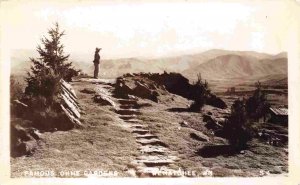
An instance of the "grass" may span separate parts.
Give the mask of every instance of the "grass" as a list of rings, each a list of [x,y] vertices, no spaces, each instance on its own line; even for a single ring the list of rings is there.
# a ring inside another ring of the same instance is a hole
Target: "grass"
[[[93,102],[91,94],[86,94],[79,92],[85,88],[93,88],[94,84],[89,84],[85,82],[76,82],[74,85],[80,104],[85,114],[82,114],[82,120],[86,128],[64,132],[44,133],[42,145],[33,156],[28,157],[12,158],[11,161],[12,177],[20,177],[25,170],[46,170],[51,169],[56,171],[65,170],[114,170],[118,171],[120,176],[131,176],[125,171],[131,167],[131,162],[138,154],[137,145],[132,135],[126,128],[122,126],[123,121],[119,119],[109,106],[100,106]],[[158,104],[148,100],[139,101],[140,104],[147,103],[152,106],[140,107],[142,114],[138,116],[149,128],[152,133],[158,136],[161,141],[168,145],[169,149],[180,158],[176,166],[186,170],[196,171],[200,177],[204,170],[211,170],[215,177],[241,176],[242,177],[261,176],[261,170],[268,171],[272,174],[285,174],[288,170],[288,155],[284,148],[271,146],[261,141],[255,139],[249,143],[249,149],[244,154],[224,155],[218,155],[214,157],[203,157],[196,152],[204,146],[213,145],[223,145],[227,143],[221,138],[214,137],[206,127],[203,121],[202,113],[194,113],[183,111],[169,111],[172,110],[184,110],[191,102],[181,97],[171,94],[167,94],[160,97],[162,102]],[[199,141],[189,137],[192,132],[194,133],[201,132],[211,139],[207,142]],[[188,127],[181,127],[179,123],[186,120]],[[286,131],[280,127],[276,130]]]
[[[178,166],[184,169],[197,171],[197,174],[201,174],[205,169],[213,170],[213,176],[219,177],[236,176],[249,177],[254,176],[256,177],[261,175],[261,170],[269,171],[272,174],[278,174],[287,173],[288,160],[288,156],[283,147],[275,147],[267,144],[255,139],[249,143],[249,150],[246,150],[244,154],[239,153],[234,155],[226,156],[219,155],[219,156],[208,158],[201,157],[196,151],[206,145],[211,145],[224,144],[222,140],[213,137],[205,126],[205,122],[203,122],[202,113],[178,112],[167,111],[171,108],[176,108],[180,107],[184,108],[188,101],[181,98],[173,98],[173,104],[160,104],[152,103],[152,107],[142,108],[141,110],[143,114],[138,117],[149,125],[149,129],[155,133],[162,141],[168,145],[171,151],[175,151],[181,160],[178,162]],[[198,141],[193,139],[188,135],[192,132],[201,132],[210,137],[210,141],[206,142]],[[181,127],[179,123],[185,120],[188,124],[188,128],[184,127]]]
[[[131,133],[122,127],[122,121],[116,117],[115,113],[111,111],[109,106],[100,106],[95,103],[94,104],[92,99],[93,95],[86,94],[79,92],[84,88],[94,86],[91,84],[83,84],[79,82],[73,85],[77,94],[79,103],[86,114],[83,114],[81,119],[86,128],[80,129],[76,129],[69,131],[46,132],[42,136],[43,141],[40,148],[30,157],[20,157],[11,159],[11,167],[12,177],[22,177],[24,171],[48,170],[51,169],[57,173],[62,170],[66,171],[103,170],[117,171],[120,176],[131,176],[125,171],[137,154],[137,146]]]

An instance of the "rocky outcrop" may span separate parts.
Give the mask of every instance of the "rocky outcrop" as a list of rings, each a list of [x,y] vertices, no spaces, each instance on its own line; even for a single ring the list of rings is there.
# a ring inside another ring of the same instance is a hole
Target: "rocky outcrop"
[[[81,110],[74,90],[71,85],[63,80],[59,81],[60,90],[59,94],[55,96],[50,104],[46,104],[46,98],[40,97],[33,97],[29,96],[24,99],[25,103],[19,100],[12,101],[11,106],[12,117],[11,120],[11,155],[14,156],[30,155],[35,151],[38,145],[40,139],[40,135],[39,131],[44,132],[44,131],[67,130],[71,129],[75,127],[81,127],[83,126],[80,120],[81,116]]]
[[[73,127],[81,127],[82,125],[81,121],[80,120],[80,114],[81,112],[79,104],[77,101],[77,97],[75,93],[75,91],[70,84],[69,84],[63,80],[60,81],[61,91],[59,97],[61,98],[62,102],[60,105],[61,108],[63,112],[66,116],[70,123],[73,124]]]
[[[114,93],[117,96],[123,98],[129,98],[129,96],[133,95],[137,97],[143,98],[151,100],[155,102],[158,102],[158,97],[159,95],[157,86],[156,86],[152,84],[146,83],[142,80],[136,80],[132,81],[122,77],[117,79],[116,85]],[[129,77],[135,77],[133,76],[129,75],[131,76]]]
[[[21,126],[23,121],[24,120],[22,120],[18,118],[14,118],[11,122],[11,130],[10,134],[11,138],[11,156],[18,157],[16,156],[28,155],[32,154],[37,148],[40,140],[40,134],[37,129],[31,128],[33,127],[26,128],[23,126]]]
[[[200,141],[204,141],[205,142],[209,141],[209,137],[205,135],[204,134],[199,132],[196,133],[192,132],[194,133],[190,133],[190,137],[196,140]]]
[[[93,96],[94,102],[95,102],[101,105],[107,105],[111,106],[116,107],[116,105],[114,101],[111,97],[111,93],[101,85],[96,85],[95,90],[94,88],[95,94],[94,98]]]
[[[188,99],[193,100],[199,100],[199,92],[202,92],[202,86],[195,84],[190,84],[189,80],[180,74],[178,73],[168,73],[164,72],[163,74],[155,73],[147,73],[131,74],[127,74],[117,79],[116,84],[115,94],[119,97],[128,98],[127,95],[131,94],[139,97],[149,99],[155,102],[159,102],[159,95],[166,95],[167,93],[171,93],[176,94]],[[207,90],[208,95],[203,98],[205,103],[223,109],[227,107],[225,102],[221,99]]]

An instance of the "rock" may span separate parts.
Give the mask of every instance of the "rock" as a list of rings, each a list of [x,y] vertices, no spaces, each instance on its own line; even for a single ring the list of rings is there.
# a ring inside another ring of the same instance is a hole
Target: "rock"
[[[148,100],[151,96],[151,91],[148,86],[140,82],[136,82],[136,88],[134,89],[135,95],[136,95],[143,98],[148,98]]]
[[[181,127],[188,127],[188,123],[185,121],[183,121],[179,123]]]
[[[31,140],[29,141],[23,142],[18,145],[16,149],[17,149],[17,153],[25,155],[29,155],[31,154],[37,149],[38,145],[36,141],[35,140]]]
[[[100,104],[101,105],[109,105],[114,107],[116,106],[114,102],[109,96],[99,94],[94,96],[94,100],[95,102]]]
[[[122,76],[126,77],[133,77],[134,75],[130,73],[128,73]]]
[[[96,92],[94,89],[90,88],[83,88],[85,89],[81,90],[82,93],[93,94],[97,93]]]
[[[24,103],[18,100],[14,100],[12,104],[11,111],[14,114],[18,117],[22,117],[28,110],[28,105],[27,105]]]
[[[80,119],[76,118],[69,109],[65,107],[62,105],[61,104],[61,108],[65,114],[68,120],[72,123],[72,127],[81,127],[82,125]],[[70,127],[66,125],[63,127],[65,127],[69,128]]]
[[[222,128],[222,125],[219,124],[217,120],[219,120],[210,115],[205,114],[204,116],[203,114],[203,121],[206,122],[207,122],[205,126],[207,126],[205,127],[209,129],[216,130]],[[222,120],[223,122],[223,119]]]
[[[81,127],[82,125],[80,119],[81,116],[80,115],[81,111],[79,105],[79,104],[77,101],[77,97],[75,93],[75,91],[70,84],[69,84],[63,80],[60,81],[61,86],[61,90],[60,97],[62,100],[62,104],[61,102],[60,107],[62,111],[65,115],[67,120],[71,121],[70,122],[70,125],[65,125],[61,127],[63,128],[68,128],[77,127]]]
[[[151,95],[149,99],[157,103],[158,103],[158,99],[159,93],[156,91],[151,91]]]
[[[190,137],[194,139],[199,141],[203,141],[208,142],[209,141],[209,137],[204,134],[200,132],[196,132],[198,133],[190,133]]]
[[[77,98],[75,91],[70,84],[69,84],[62,79],[60,80],[61,86],[62,88],[67,90],[70,94],[71,95],[75,97],[76,100]]]
[[[38,146],[38,141],[40,138],[40,134],[33,128],[26,128],[22,127],[19,123],[14,122],[12,126],[11,124],[11,155],[15,157],[19,156],[32,154]]]
[[[26,104],[21,102],[22,101],[16,100],[14,100],[13,103],[18,106],[25,108],[28,108],[28,104],[27,106]]]
[[[128,98],[128,94],[129,94],[133,95],[134,93],[133,92],[133,88],[128,86],[124,81],[124,80],[125,79],[121,78],[119,79],[118,79],[115,87],[114,94],[118,97],[124,98]]]
[[[61,95],[62,101],[63,99],[63,104],[62,104],[65,108],[69,109],[69,112],[77,118],[80,118],[80,112],[77,106],[77,104],[70,99],[68,99],[68,97],[66,95],[62,93]]]
[[[133,95],[130,95],[129,93],[128,97],[129,99],[138,100],[138,97],[137,97]]]

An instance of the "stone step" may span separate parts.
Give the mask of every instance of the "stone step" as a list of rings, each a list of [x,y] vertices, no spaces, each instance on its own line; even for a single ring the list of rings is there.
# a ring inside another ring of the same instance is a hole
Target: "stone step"
[[[134,115],[142,114],[136,109],[118,109],[120,110],[116,110],[115,112],[121,115],[131,115],[136,114]]]
[[[158,155],[143,155],[145,156],[141,156],[137,157],[136,162],[137,164],[142,163],[148,167],[161,166],[167,165],[175,162],[174,160],[178,159],[177,158],[176,156],[172,156]]]
[[[121,104],[119,107],[122,109],[127,109],[136,108],[137,106],[138,105],[130,104]]]
[[[129,120],[137,118],[137,116],[135,115],[120,115],[119,117],[124,120]]]
[[[138,124],[134,124],[130,126],[131,128],[142,129],[148,129],[148,126],[146,125]]]
[[[143,138],[139,138],[135,140],[137,141],[136,142],[141,144],[142,145],[151,145],[162,146],[167,147],[169,146],[160,140],[156,138],[148,139]]]
[[[118,99],[118,101],[120,104],[127,105],[137,105],[137,100],[127,99]]]
[[[131,124],[140,123],[142,121],[138,119],[128,119],[130,120],[126,120],[126,122]]]
[[[138,149],[142,152],[140,153],[156,153],[163,154],[167,152],[168,150],[167,148],[160,146],[145,145],[145,146],[138,147],[140,148]]]
[[[132,133],[140,134],[144,135],[150,132],[149,130],[143,129],[134,129],[133,128]]]
[[[135,136],[137,138],[141,138],[148,139],[157,138],[159,137],[152,134],[146,134],[148,133],[141,135],[140,134]]]

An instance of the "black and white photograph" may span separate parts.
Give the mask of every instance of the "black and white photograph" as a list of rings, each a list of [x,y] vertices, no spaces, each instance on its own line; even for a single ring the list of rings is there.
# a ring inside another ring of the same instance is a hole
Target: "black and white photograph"
[[[7,83],[1,83],[7,90],[8,99],[1,95],[2,106],[7,108],[5,121],[1,121],[6,133],[2,138],[7,137],[6,150],[2,151],[8,161],[8,178],[15,179],[57,178],[62,179],[95,179],[128,178],[137,180],[145,178],[158,179],[169,179],[241,178],[241,184],[244,178],[288,178],[297,174],[294,168],[300,162],[291,163],[299,153],[299,143],[299,110],[295,109],[297,102],[299,82],[299,61],[295,60],[299,54],[295,38],[299,37],[299,1],[187,1],[74,1],[12,1],[1,1],[1,68],[3,72],[1,82],[6,75]]]

